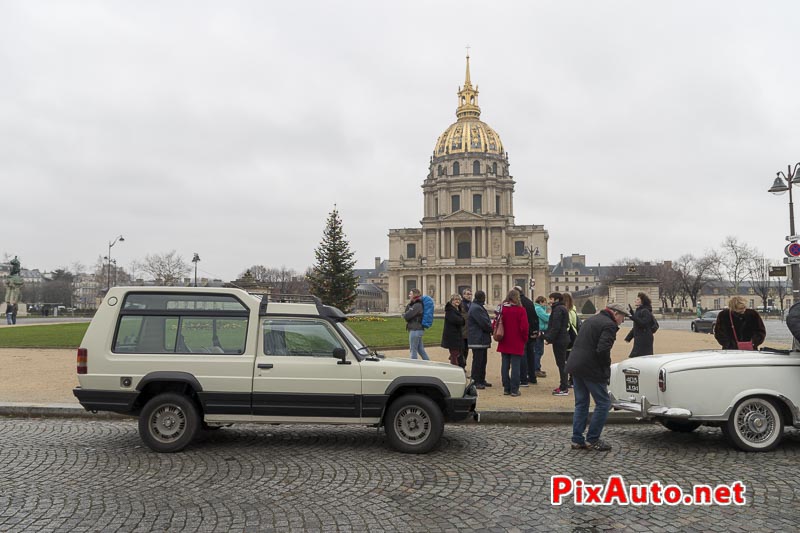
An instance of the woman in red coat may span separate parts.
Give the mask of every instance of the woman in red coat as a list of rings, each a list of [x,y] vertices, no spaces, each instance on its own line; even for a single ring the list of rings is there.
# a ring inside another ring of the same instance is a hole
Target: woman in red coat
[[[525,309],[520,302],[520,293],[512,289],[508,294],[507,299],[502,303],[500,315],[502,319],[504,328],[504,335],[497,348],[501,354],[502,360],[501,371],[504,390],[504,395],[520,396],[519,388],[520,384],[520,367],[522,358],[525,351],[525,346],[528,339],[528,321]]]

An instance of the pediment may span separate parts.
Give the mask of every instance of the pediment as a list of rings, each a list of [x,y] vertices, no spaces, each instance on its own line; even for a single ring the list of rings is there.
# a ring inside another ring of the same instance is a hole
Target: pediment
[[[460,210],[446,216],[442,219],[449,222],[460,221],[471,221],[471,222],[484,220],[482,216],[474,213],[462,210]]]

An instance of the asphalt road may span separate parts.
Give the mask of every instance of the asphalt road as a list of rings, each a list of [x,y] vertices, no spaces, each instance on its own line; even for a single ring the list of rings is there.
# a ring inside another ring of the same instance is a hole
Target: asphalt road
[[[645,531],[796,531],[798,500],[797,466],[800,455],[800,431],[791,430],[778,450],[768,454],[747,454],[730,449],[717,429],[703,428],[692,434],[673,434],[656,425],[609,425],[605,435],[615,448],[608,453],[569,449],[568,426],[514,426],[468,425],[448,426],[440,449],[425,456],[402,455],[388,450],[383,433],[371,428],[307,426],[236,426],[207,434],[181,454],[156,454],[141,446],[134,420],[0,419],[0,531],[555,531],[588,532],[612,530]],[[627,483],[649,483],[656,480],[688,489],[694,484],[745,484],[745,506],[628,505],[578,506],[570,498],[558,507],[548,502],[552,475],[570,475],[590,483],[605,483],[612,474],[622,475]]]

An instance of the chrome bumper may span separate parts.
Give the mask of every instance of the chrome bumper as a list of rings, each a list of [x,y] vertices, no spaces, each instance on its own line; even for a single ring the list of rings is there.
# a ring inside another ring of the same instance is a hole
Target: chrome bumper
[[[610,394],[613,408],[634,412],[640,417],[645,420],[657,417],[663,417],[684,419],[692,416],[691,411],[681,408],[673,408],[662,406],[652,406],[645,396],[642,396],[639,402],[623,401],[616,399],[613,394]]]

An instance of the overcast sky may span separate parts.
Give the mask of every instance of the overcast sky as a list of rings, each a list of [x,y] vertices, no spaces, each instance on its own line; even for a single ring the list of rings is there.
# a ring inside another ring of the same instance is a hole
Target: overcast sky
[[[465,46],[470,45],[472,81],[480,87],[481,118],[501,135],[516,183],[515,223],[546,225],[551,264],[562,254],[583,253],[590,264],[607,264],[627,256],[660,261],[716,247],[731,234],[777,259],[782,256],[788,229],[788,197],[767,194],[777,171],[800,161],[800,2],[720,1],[385,2],[15,1],[0,0],[0,198],[4,207],[0,224],[0,254],[19,255],[23,267],[50,270],[78,262],[91,266],[119,233],[126,239],[111,250],[120,265],[175,249],[187,260],[200,253],[199,274],[229,280],[254,263],[303,270],[312,263],[329,212],[336,203],[359,267],[371,267],[376,256],[388,256],[388,228],[419,227],[423,207],[422,186],[437,137],[455,120],[456,92],[464,80]]]

